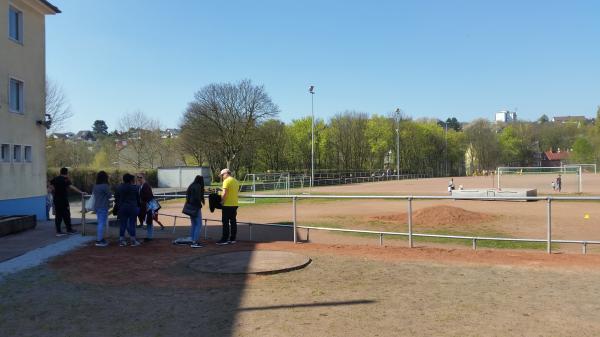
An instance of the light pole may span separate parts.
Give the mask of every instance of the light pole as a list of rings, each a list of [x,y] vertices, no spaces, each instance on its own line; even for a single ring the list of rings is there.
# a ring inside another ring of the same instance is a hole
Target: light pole
[[[314,87],[312,84],[309,88],[309,92],[311,95],[311,117],[312,115],[311,122],[311,178],[310,185],[311,189],[313,187],[314,179],[314,92]]]
[[[447,121],[443,124],[445,124],[445,175],[448,176],[448,148],[447,137],[448,127],[448,123]]]
[[[396,128],[396,133],[397,137],[396,142],[396,151],[397,171],[397,180],[400,180],[400,163],[399,146],[400,140],[399,133],[400,117],[400,113],[401,111],[398,107],[395,112],[396,114],[396,119],[397,123]]]

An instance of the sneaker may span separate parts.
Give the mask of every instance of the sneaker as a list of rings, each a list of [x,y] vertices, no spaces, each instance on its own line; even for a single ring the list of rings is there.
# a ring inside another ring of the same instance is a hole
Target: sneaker
[[[191,244],[190,247],[193,248],[203,248],[204,246],[198,242],[195,242]]]
[[[56,237],[62,237],[67,235],[66,233],[62,232],[57,232],[56,235]]]
[[[130,245],[133,247],[140,246],[141,244],[139,241],[135,240],[133,240]]]
[[[120,241],[119,242],[119,246],[122,247],[126,247],[128,245],[127,242],[128,241],[122,240]]]
[[[232,240],[228,241],[228,244],[235,244],[238,242],[235,240]]]
[[[95,246],[100,247],[104,247],[108,246],[108,242],[107,241],[103,239],[104,240],[97,241],[95,242]]]
[[[225,240],[221,240],[216,243],[218,245],[225,245],[229,244],[229,241]]]
[[[143,242],[150,242],[154,240],[151,238],[145,238],[144,237]]]
[[[75,230],[70,230],[72,231],[67,231],[67,234],[70,235],[78,234],[79,233]]]

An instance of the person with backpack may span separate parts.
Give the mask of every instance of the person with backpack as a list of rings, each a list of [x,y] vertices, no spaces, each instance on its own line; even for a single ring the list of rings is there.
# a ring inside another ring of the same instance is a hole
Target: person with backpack
[[[140,199],[139,192],[139,188],[135,183],[135,177],[127,172],[123,177],[123,183],[118,186],[115,195],[115,206],[120,224],[119,241],[119,246],[124,247],[128,245],[125,239],[125,231],[129,232],[130,240],[130,244],[132,247],[139,246],[140,242],[136,238],[136,218],[139,213]]]

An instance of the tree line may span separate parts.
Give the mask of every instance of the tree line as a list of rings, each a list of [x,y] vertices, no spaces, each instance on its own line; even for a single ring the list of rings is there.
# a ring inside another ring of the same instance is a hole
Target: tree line
[[[75,145],[64,142],[62,151],[51,150],[60,145],[57,141],[49,139],[48,156],[49,166],[130,167],[136,169],[148,169],[162,166],[185,165],[208,165],[214,173],[227,166],[240,175],[251,172],[311,172],[311,117],[301,117],[286,123],[278,119],[279,109],[262,85],[254,85],[249,79],[235,83],[214,83],[201,88],[188,105],[181,119],[180,126],[181,133],[175,138],[161,137],[160,125],[140,112],[125,115],[121,120],[118,131],[109,133],[105,124],[95,123],[94,128],[99,140],[90,152],[90,144]],[[421,173],[433,176],[456,176],[494,170],[498,166],[535,166],[541,152],[549,150],[570,151],[570,163],[596,163],[600,155],[600,125],[596,123],[552,123],[545,115],[533,122],[493,123],[483,118],[462,124],[454,116],[446,119],[413,119],[402,113],[390,113],[371,114],[363,111],[347,110],[336,114],[327,120],[319,118],[314,121],[315,169],[341,171],[380,171],[395,172],[398,162],[401,174]]]

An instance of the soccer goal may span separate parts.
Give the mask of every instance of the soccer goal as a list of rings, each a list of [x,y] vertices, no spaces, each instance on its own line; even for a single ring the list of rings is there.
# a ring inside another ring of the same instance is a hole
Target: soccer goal
[[[582,173],[587,174],[585,173],[590,173],[597,174],[597,165],[595,164],[583,164],[575,163],[573,164],[567,164],[563,165],[563,167],[566,166],[570,167],[572,166],[581,167],[582,169]]]
[[[500,189],[505,188],[535,188],[541,193],[563,192],[572,193],[582,193],[583,189],[582,166],[574,165],[565,165],[558,167],[498,167],[496,171],[497,175],[497,187]]]

